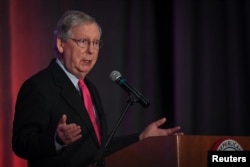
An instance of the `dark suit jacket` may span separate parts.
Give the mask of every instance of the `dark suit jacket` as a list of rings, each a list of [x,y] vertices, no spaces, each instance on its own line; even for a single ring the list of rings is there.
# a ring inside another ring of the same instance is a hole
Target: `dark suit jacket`
[[[95,155],[100,148],[89,118],[85,109],[79,93],[74,86],[65,73],[53,59],[48,67],[34,75],[24,82],[18,94],[15,110],[12,143],[13,151],[20,157],[28,160],[29,167],[81,167],[86,166],[92,162]],[[82,138],[74,143],[64,147],[60,150],[56,152],[55,143],[55,133],[59,120],[63,114],[67,114],[67,123],[75,123],[81,126],[82,132]],[[107,137],[107,128],[105,116],[100,97],[96,88],[89,80],[85,79],[85,81],[91,93],[98,117],[100,122],[103,142]],[[126,137],[114,138],[108,148],[107,152],[111,153],[137,141],[138,141],[138,134],[134,134]]]

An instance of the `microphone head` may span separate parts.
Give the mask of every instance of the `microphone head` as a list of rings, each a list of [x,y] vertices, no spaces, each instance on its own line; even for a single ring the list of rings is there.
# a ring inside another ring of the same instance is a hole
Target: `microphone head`
[[[111,81],[112,79],[114,82],[119,78],[121,77],[121,73],[118,71],[112,71],[110,74]]]

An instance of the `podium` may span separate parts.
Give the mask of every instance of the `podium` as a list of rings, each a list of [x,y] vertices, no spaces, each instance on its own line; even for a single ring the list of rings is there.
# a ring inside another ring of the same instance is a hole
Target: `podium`
[[[246,136],[210,136],[188,135],[170,135],[172,136],[150,137],[129,146],[115,153],[110,155],[105,158],[105,167],[196,167],[207,167],[208,155],[208,151],[214,150],[219,147],[219,142],[230,140],[226,143],[233,143],[230,141],[234,141],[238,142],[234,145],[238,147],[237,143],[241,146],[244,151],[250,151],[250,137]]]

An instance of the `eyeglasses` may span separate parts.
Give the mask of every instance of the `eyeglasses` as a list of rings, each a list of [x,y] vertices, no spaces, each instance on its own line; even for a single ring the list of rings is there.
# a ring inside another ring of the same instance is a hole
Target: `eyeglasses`
[[[86,48],[89,47],[90,44],[92,44],[92,45],[95,49],[99,49],[102,48],[103,44],[104,43],[100,40],[88,41],[90,40],[85,39],[81,39],[77,40],[79,39],[69,38],[72,40],[75,42],[76,42],[77,45],[82,48]]]

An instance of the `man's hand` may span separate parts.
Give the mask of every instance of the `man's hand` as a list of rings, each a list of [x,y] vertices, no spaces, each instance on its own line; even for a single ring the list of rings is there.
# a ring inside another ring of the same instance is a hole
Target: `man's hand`
[[[68,124],[66,123],[67,119],[67,116],[64,114],[63,114],[58,124],[56,131],[56,137],[59,143],[62,143],[66,145],[70,144],[74,142],[82,137],[81,132],[81,127],[77,125],[74,123]]]
[[[180,135],[184,135],[183,134],[182,132],[177,132],[181,129],[180,126],[178,126],[171,128],[165,129],[161,129],[158,127],[162,125],[168,120],[165,118],[161,118],[163,119],[160,119],[152,123],[144,129],[144,131],[140,134],[139,139],[141,140],[147,137],[154,136],[166,136],[175,134],[178,135],[176,134]]]

